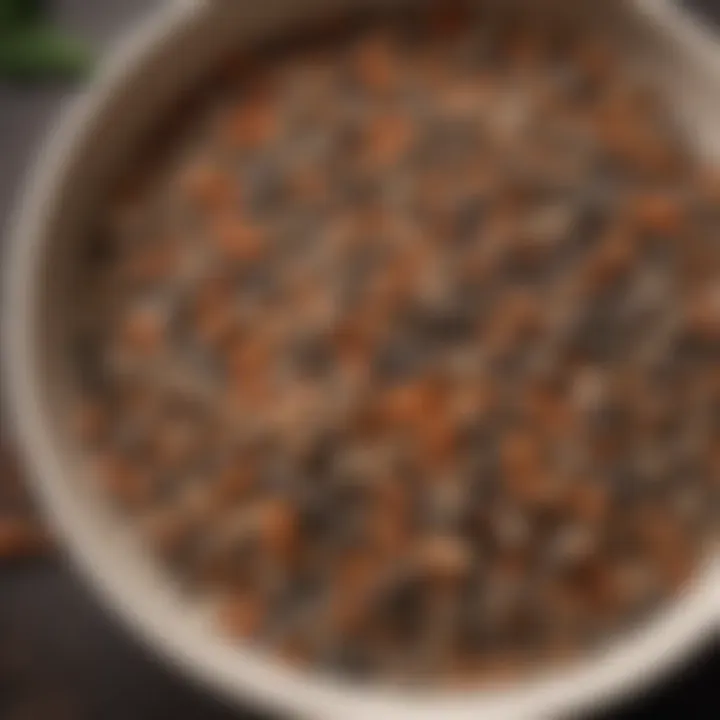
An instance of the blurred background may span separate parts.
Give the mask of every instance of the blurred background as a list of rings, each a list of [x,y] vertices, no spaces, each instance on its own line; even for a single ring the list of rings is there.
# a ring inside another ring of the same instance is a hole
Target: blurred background
[[[5,428],[0,428],[0,720],[127,720],[257,718],[255,714],[228,709],[161,666],[125,634],[122,628],[99,607],[92,595],[43,536],[40,523],[35,523],[31,502],[22,491],[22,469],[16,466]],[[30,157],[63,103],[82,87],[82,81],[72,77],[54,78],[22,78],[7,72],[0,75],[0,226],[4,231]],[[606,718],[653,718],[657,717],[720,718],[720,646],[710,638],[707,646],[684,671],[644,697],[605,713]],[[125,27],[151,8],[158,0],[58,0],[47,3],[52,30],[71,42],[89,43],[89,53],[99,55]],[[704,23],[716,23],[720,38],[720,0],[686,0],[686,4],[702,15]],[[7,61],[8,36],[0,32],[0,57]],[[36,0],[20,0],[13,5],[30,7]],[[63,45],[66,60],[69,46]]]

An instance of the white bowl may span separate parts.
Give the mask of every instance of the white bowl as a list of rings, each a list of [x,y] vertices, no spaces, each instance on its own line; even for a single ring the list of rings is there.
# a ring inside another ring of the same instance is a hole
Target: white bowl
[[[555,716],[587,709],[640,688],[661,675],[717,630],[720,610],[720,559],[712,557],[690,587],[669,608],[630,636],[619,638],[609,648],[570,667],[503,691],[445,692],[360,689],[311,674],[293,671],[257,654],[230,647],[210,631],[201,613],[192,609],[171,584],[165,580],[85,476],[88,472],[69,440],[63,411],[69,401],[69,366],[62,342],[77,237],[86,236],[88,223],[106,185],[126,164],[129,150],[148,125],[226,50],[337,5],[339,0],[265,0],[261,3],[177,0],[163,7],[122,40],[89,88],[75,100],[40,154],[26,190],[4,264],[3,378],[13,427],[38,495],[72,559],[105,601],[151,648],[195,678],[242,705],[249,701],[296,716],[328,719],[421,720],[502,719]],[[637,0],[631,3],[588,3],[598,30],[614,25],[654,68],[661,87],[676,99],[678,114],[702,154],[720,156],[720,134],[713,129],[720,120],[720,52],[702,28],[664,0]]]

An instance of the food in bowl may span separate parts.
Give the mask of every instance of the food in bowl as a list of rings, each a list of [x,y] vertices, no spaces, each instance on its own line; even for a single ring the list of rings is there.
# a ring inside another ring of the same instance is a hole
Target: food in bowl
[[[653,613],[691,578],[717,529],[720,324],[720,252],[713,241],[720,224],[720,185],[695,160],[640,72],[621,62],[612,45],[578,28],[543,22],[542,13],[490,12],[438,3],[350,21],[297,42],[268,47],[230,62],[150,165],[147,158],[109,200],[102,227],[90,240],[83,283],[78,283],[73,337],[79,389],[74,427],[104,491],[190,596],[211,601],[221,633],[295,662],[372,681],[479,681],[585,651]]]

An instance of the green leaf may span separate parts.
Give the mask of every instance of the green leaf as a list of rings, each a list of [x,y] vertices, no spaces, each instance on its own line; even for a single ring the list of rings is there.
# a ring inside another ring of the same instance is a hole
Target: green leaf
[[[0,0],[0,30],[17,29],[17,28],[41,21],[47,16],[48,10],[48,4],[47,0]]]
[[[19,30],[7,31],[0,34],[0,75],[17,79],[31,79],[52,76],[76,76],[85,74],[91,66],[91,54],[86,44],[50,27],[25,27]]]

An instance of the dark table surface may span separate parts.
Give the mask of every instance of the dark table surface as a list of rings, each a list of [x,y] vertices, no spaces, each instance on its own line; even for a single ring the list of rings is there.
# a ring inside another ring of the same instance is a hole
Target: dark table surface
[[[159,664],[126,634],[113,617],[108,616],[63,560],[56,557],[0,568],[0,720],[208,720],[257,717],[229,709]],[[58,105],[73,89],[59,86],[10,87],[0,84],[0,227],[5,223],[30,153],[53,119]],[[681,671],[645,696],[605,714],[609,718],[720,718],[720,648],[716,638]],[[158,0],[62,0],[55,5],[60,22],[89,36],[103,48],[121,29]],[[720,20],[720,0],[688,0],[688,4],[702,7],[709,22],[713,14]],[[3,480],[3,468],[0,460],[0,484]]]

